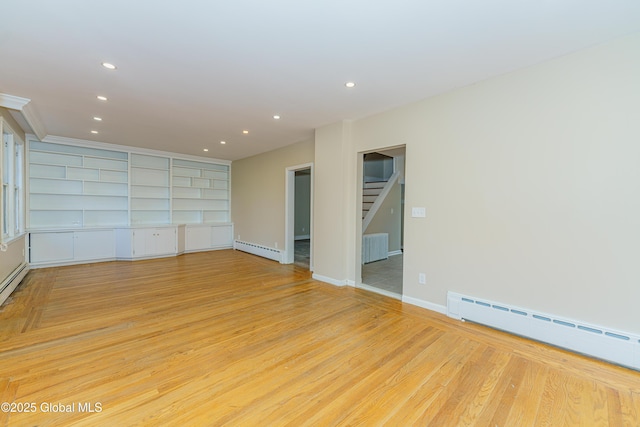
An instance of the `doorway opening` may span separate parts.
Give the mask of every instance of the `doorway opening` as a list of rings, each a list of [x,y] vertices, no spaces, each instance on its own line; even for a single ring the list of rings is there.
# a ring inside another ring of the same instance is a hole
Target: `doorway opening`
[[[371,291],[383,294],[401,300],[403,292],[404,212],[405,158],[406,148],[402,146],[362,154],[362,229],[362,248],[360,286]]]
[[[313,207],[313,164],[305,164],[286,168],[286,209],[285,246],[284,263],[288,264],[292,263],[313,272],[312,251]]]

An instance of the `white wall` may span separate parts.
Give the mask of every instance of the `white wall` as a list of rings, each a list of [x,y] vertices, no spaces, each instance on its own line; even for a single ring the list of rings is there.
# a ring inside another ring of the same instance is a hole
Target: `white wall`
[[[235,239],[257,244],[272,248],[285,249],[285,193],[286,186],[285,173],[287,167],[314,162],[314,141],[305,141],[272,151],[233,162],[232,167],[231,193],[232,207],[232,220],[234,224]]]
[[[406,143],[404,296],[444,306],[449,290],[539,310],[634,333],[640,333],[640,268],[640,114],[640,33],[616,41],[492,79],[378,115],[352,122],[330,125],[316,131],[315,170],[315,273],[341,281],[355,280],[358,226],[356,203],[358,172],[357,153]],[[335,157],[328,153],[342,152],[344,170],[334,175]],[[427,218],[410,218],[412,206],[426,206]],[[419,272],[426,272],[427,286],[416,283]]]

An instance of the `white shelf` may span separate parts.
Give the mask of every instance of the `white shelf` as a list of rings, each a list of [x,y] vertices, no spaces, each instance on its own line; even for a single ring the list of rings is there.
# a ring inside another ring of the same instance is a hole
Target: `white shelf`
[[[30,141],[29,162],[29,228],[34,229],[57,227],[81,227],[99,225],[127,225],[128,197],[128,154],[116,151],[72,146],[34,141]]]
[[[29,228],[35,230],[108,226],[112,227],[172,224],[217,224],[230,222],[230,194],[229,189],[230,165],[223,163],[180,159],[162,155],[132,153],[107,149],[36,141],[29,142],[28,160],[29,166]]]
[[[229,193],[228,189],[229,167],[224,165],[174,159],[172,171],[173,195],[172,206],[172,214],[174,223],[198,224],[224,222],[229,221]]]
[[[130,203],[131,215],[130,224],[146,225],[163,224],[171,222],[170,213],[170,158],[164,157],[136,154],[131,154],[131,194]]]

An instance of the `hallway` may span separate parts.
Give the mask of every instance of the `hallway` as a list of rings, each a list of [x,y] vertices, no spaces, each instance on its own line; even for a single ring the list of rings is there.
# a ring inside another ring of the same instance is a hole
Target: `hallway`
[[[392,256],[387,259],[362,265],[362,283],[372,287],[380,289],[397,295],[400,299],[402,294],[403,260],[403,254]]]

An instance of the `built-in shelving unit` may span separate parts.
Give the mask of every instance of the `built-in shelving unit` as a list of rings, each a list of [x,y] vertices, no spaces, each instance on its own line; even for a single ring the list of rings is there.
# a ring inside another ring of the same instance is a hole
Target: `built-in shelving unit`
[[[113,226],[128,224],[128,153],[102,149],[64,145],[35,141],[29,141],[29,228],[34,229],[43,228]]]
[[[28,200],[29,258],[32,266],[47,266],[120,259],[129,260],[163,256],[174,256],[180,253],[233,247],[233,226],[230,222],[230,161],[198,161],[198,157],[175,158],[169,153],[132,149],[87,141],[81,144],[76,141],[70,143],[46,142],[30,140],[28,153],[29,181]]]
[[[172,172],[172,214],[174,223],[197,224],[226,223],[230,221],[229,214],[229,165],[215,164],[179,159],[173,159]]]
[[[146,155],[132,153],[130,158],[131,168],[131,225],[148,224],[167,224],[171,222],[170,211],[170,159],[165,157]]]

